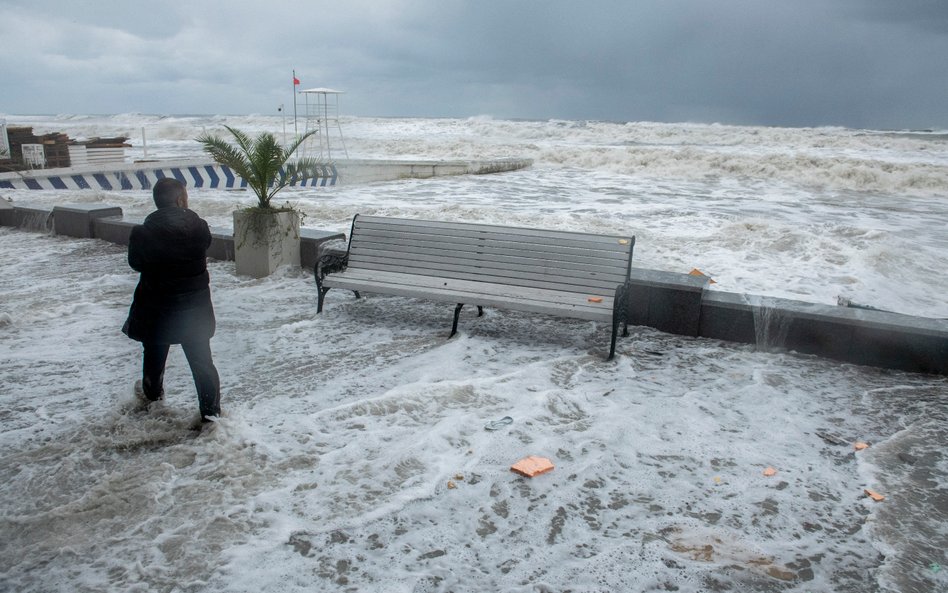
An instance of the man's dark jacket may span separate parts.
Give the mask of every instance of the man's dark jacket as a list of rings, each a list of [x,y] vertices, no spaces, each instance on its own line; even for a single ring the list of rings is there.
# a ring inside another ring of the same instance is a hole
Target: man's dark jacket
[[[135,226],[131,232],[128,251],[128,261],[131,267],[140,273],[140,279],[135,291],[128,318],[122,330],[128,337],[141,342],[167,344],[178,344],[187,341],[209,339],[215,333],[215,318],[209,290],[209,277],[206,266],[206,252],[212,240],[207,223],[191,210],[175,207],[163,207],[148,215],[143,224]]]

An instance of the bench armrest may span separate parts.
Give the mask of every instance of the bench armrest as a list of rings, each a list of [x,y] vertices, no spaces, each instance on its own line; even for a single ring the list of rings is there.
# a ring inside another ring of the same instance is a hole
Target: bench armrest
[[[335,251],[331,251],[326,253],[321,254],[314,267],[314,274],[317,285],[321,285],[324,278],[329,274],[344,271],[348,264],[348,252]]]

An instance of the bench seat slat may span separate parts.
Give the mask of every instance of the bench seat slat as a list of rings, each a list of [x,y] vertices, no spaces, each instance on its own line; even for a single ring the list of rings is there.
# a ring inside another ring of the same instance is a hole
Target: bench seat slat
[[[613,296],[582,295],[546,289],[517,287],[504,284],[494,284],[388,272],[356,271],[348,270],[327,277],[325,281],[328,287],[413,297],[456,304],[493,306],[524,311],[565,316],[596,321],[608,321],[612,320]],[[589,296],[603,299],[597,303],[589,302]]]

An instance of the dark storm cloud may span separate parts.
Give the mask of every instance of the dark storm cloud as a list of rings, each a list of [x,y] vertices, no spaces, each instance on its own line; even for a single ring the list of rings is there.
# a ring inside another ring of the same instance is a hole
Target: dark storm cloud
[[[948,33],[948,3],[943,0],[906,0],[902,1],[882,0],[849,0],[841,5],[847,16],[851,18],[875,21],[887,25],[904,24],[914,28],[927,30],[939,33]]]
[[[820,1],[789,3],[676,1],[659,3],[595,2],[567,12],[560,3],[511,2],[501,14],[478,5],[450,3],[435,17],[414,19],[413,38],[384,37],[378,49],[388,57],[373,77],[378,80],[410,81],[416,92],[403,96],[404,84],[390,87],[391,108],[403,113],[440,115],[488,113],[503,116],[678,120],[685,119],[785,125],[923,126],[944,123],[946,114],[933,97],[944,96],[947,69],[936,57],[948,51],[947,37],[909,30],[916,21],[904,15],[897,25],[886,25],[883,12],[854,13],[853,5],[838,6]],[[425,98],[444,98],[435,104]]]
[[[13,28],[8,43],[36,42],[36,55],[11,57],[10,52],[0,52],[0,67],[15,84],[0,105],[0,112],[269,112],[292,101],[291,70],[295,68],[304,86],[329,86],[344,89],[343,111],[363,115],[467,116],[485,114],[500,117],[679,121],[683,120],[780,125],[846,125],[860,127],[948,127],[948,60],[948,10],[944,1],[808,0],[781,3],[741,0],[564,1],[560,0],[447,0],[316,2],[273,1],[264,9],[223,2],[30,2],[0,0],[7,7],[3,28]],[[68,81],[76,91],[65,96],[52,93],[52,80]]]

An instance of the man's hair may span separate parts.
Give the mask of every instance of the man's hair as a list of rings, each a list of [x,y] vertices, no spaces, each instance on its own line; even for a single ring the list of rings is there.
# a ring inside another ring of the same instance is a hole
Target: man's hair
[[[153,199],[157,208],[162,208],[176,206],[179,198],[186,194],[186,189],[183,183],[176,179],[172,178],[164,178],[157,181],[153,188]]]

